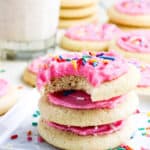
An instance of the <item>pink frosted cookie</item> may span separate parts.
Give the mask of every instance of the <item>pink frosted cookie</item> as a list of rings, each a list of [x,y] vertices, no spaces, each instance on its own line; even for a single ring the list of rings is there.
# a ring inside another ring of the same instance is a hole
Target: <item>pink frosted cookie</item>
[[[150,95],[150,65],[141,65],[140,68],[141,75],[141,79],[137,87],[138,87],[138,90],[139,94],[144,95]]]
[[[41,67],[38,76],[37,84],[40,89],[44,88],[46,93],[52,93],[57,91],[68,90],[72,89],[75,90],[83,90],[88,93],[92,97],[92,101],[96,101],[108,99],[112,97],[121,95],[127,92],[136,87],[139,79],[139,75],[137,69],[133,66],[129,65],[127,61],[113,52],[103,52],[95,54],[90,53],[80,53],[70,54],[52,57],[49,57],[44,63],[44,67]],[[132,79],[133,74],[134,78]],[[131,81],[129,80],[131,77]]]
[[[120,29],[115,26],[116,25],[110,24],[83,24],[81,25],[75,26],[68,29],[63,36],[61,40],[60,45],[61,47],[67,50],[74,51],[80,51],[85,50],[90,51],[88,50],[95,51],[100,51],[107,50],[109,44],[115,37],[121,33]]]
[[[43,61],[45,60],[46,56],[42,57],[40,57],[35,59],[30,63],[29,64],[25,70],[23,74],[23,80],[28,84],[34,87],[36,84],[36,79],[38,71],[40,66],[42,66]]]
[[[108,14],[111,22],[112,21],[114,23],[128,26],[137,27],[146,27],[150,28],[150,1],[148,0],[121,0],[115,4],[108,10]]]
[[[138,30],[136,31],[132,31],[132,32],[121,35],[115,42],[110,45],[110,49],[116,49],[116,51],[124,55],[125,57],[130,58],[136,58],[137,60],[145,62],[150,63],[150,30]]]
[[[141,76],[141,77],[140,81],[137,86],[137,90],[140,95],[150,95],[150,64],[143,64],[138,61],[134,60],[132,60],[129,62],[133,64],[140,70]]]
[[[17,92],[15,88],[11,86],[9,82],[3,79],[0,79],[0,115],[2,115],[8,111],[16,102],[17,98]]]

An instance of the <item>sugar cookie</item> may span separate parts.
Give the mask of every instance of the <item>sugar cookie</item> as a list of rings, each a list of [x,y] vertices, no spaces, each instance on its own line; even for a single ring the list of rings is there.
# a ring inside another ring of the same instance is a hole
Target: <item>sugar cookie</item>
[[[132,0],[121,0],[118,2],[113,6],[109,9],[108,10],[108,15],[110,19],[113,23],[120,24],[126,26],[143,27],[149,27],[150,29],[150,1],[148,0],[140,0],[136,1]]]
[[[117,35],[120,35],[121,31],[118,27],[112,24],[82,24],[84,25],[80,25],[74,26],[68,29],[62,37],[60,44],[61,47],[67,50],[74,51],[90,50],[91,51],[100,51],[107,50],[108,48],[109,43],[117,37]]]

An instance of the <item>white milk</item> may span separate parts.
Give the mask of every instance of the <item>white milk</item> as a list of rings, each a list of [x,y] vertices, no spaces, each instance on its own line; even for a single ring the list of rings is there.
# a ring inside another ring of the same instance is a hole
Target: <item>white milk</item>
[[[43,49],[50,44],[45,44],[46,41],[48,43],[51,38],[55,35],[57,29],[59,13],[59,8],[60,4],[59,0],[0,0],[0,48],[3,49],[25,50],[33,50],[39,49]]]

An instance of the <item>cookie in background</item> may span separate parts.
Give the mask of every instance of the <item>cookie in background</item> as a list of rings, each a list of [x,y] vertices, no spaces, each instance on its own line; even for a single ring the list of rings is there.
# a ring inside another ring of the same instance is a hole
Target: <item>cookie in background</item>
[[[131,59],[133,60],[128,60],[130,61],[128,62],[133,64],[139,69],[141,78],[140,77],[140,81],[137,86],[137,93],[142,96],[150,96],[150,64],[144,64],[140,62],[135,59]]]
[[[5,113],[9,111],[9,109],[13,107],[17,101],[18,95],[17,87],[16,89],[15,86],[11,85],[11,83],[9,83],[9,81],[0,78],[0,116],[5,114]]]
[[[91,51],[104,51],[108,50],[109,44],[109,43],[122,33],[122,31],[116,26],[112,24],[80,24],[82,25],[77,25],[70,28],[66,30],[60,41],[60,45],[63,49],[71,51],[84,51],[82,50]]]
[[[36,85],[36,80],[39,69],[42,65],[47,56],[42,56],[44,57],[39,57],[33,60],[28,64],[23,73],[22,78],[24,82],[33,87],[37,86]]]
[[[77,24],[84,23],[94,23],[99,22],[98,12],[99,10],[98,1],[96,0],[85,0],[81,1],[77,0],[62,0],[61,2],[60,15],[59,28],[67,28]]]
[[[112,6],[107,11],[110,22],[118,25],[123,29],[127,30],[138,29],[150,29],[150,1],[148,0],[120,0],[117,2]]]
[[[150,30],[135,30],[137,31],[128,32],[123,34],[110,44],[109,49],[114,49],[119,53],[123,55],[127,58],[131,59],[134,58],[144,63],[150,63]]]

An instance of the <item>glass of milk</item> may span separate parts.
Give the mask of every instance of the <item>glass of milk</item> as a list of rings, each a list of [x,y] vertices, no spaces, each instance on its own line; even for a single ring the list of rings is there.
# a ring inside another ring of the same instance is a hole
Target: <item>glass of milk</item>
[[[42,54],[46,52],[50,47],[54,46],[55,42],[55,37],[57,30],[59,15],[60,0],[0,0],[0,51],[2,56],[8,58],[17,59],[15,58],[25,59],[32,58]]]

